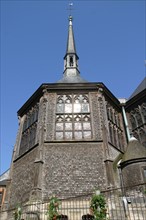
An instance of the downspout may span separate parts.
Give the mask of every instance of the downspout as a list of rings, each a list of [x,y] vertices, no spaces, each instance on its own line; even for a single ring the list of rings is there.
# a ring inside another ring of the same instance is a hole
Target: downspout
[[[129,220],[128,215],[128,202],[126,196],[126,194],[123,181],[122,173],[121,166],[121,161],[123,160],[120,160],[117,164],[119,174],[120,180],[120,184],[122,195],[122,201],[124,210],[125,218],[127,219],[128,218]]]
[[[126,132],[127,138],[129,143],[130,139],[130,133],[128,123],[126,114],[124,106],[125,106],[126,100],[127,99],[121,99],[118,101],[120,101],[122,108],[122,113],[124,121]]]

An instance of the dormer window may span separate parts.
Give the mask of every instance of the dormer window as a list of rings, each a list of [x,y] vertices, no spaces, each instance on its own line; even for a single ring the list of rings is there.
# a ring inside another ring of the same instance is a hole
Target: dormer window
[[[73,56],[70,56],[69,63],[70,67],[74,66],[73,65]]]

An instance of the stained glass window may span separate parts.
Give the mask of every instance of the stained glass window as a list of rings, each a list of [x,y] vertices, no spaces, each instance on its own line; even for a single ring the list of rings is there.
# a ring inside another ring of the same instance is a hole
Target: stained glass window
[[[75,140],[90,139],[92,138],[91,125],[90,108],[89,103],[89,99],[88,94],[79,94],[81,95],[76,94],[72,94],[66,95],[68,94],[62,94],[64,95],[59,95],[57,96],[56,117],[56,129],[55,134],[56,140]]]

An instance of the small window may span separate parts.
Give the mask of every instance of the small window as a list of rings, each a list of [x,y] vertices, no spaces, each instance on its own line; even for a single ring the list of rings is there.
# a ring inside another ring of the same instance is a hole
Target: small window
[[[73,66],[73,58],[74,57],[70,56],[70,66]]]

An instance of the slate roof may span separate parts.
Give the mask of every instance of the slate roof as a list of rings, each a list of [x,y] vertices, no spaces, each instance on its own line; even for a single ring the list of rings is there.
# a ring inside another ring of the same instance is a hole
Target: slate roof
[[[124,155],[123,154],[122,162],[125,162],[130,160],[137,159],[146,158],[146,149],[136,138],[132,137],[129,142],[127,148],[127,149]]]
[[[129,99],[133,98],[135,96],[141,92],[145,89],[146,89],[146,76],[143,80],[132,94]]]
[[[6,185],[6,183],[9,178],[10,169],[9,171],[9,169],[1,175],[0,176],[0,187],[2,185]]]
[[[87,81],[83,79],[80,75],[75,75],[77,76],[63,76],[63,78],[56,82],[59,83],[87,83]]]

